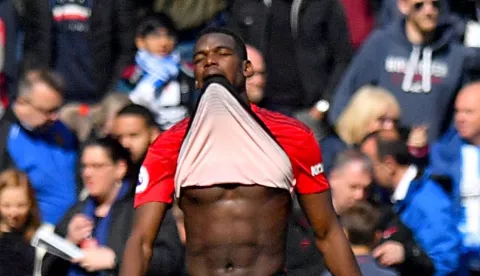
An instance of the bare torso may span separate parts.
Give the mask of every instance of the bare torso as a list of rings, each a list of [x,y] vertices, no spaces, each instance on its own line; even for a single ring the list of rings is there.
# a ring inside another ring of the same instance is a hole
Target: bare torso
[[[291,205],[291,197],[287,191],[259,186],[247,186],[231,184],[203,188],[191,187],[182,189],[182,194],[180,200],[180,206],[184,213],[187,239],[187,262],[188,272],[190,276],[217,275],[240,275],[261,276],[274,275],[282,272],[285,264],[285,249],[287,226]]]

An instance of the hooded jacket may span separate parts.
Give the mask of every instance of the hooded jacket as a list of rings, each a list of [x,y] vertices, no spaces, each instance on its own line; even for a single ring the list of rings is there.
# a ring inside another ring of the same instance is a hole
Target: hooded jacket
[[[334,123],[342,112],[356,90],[367,84],[374,84],[387,89],[396,97],[402,110],[401,119],[401,124],[410,127],[421,124],[427,124],[429,128],[429,139],[433,142],[449,125],[451,120],[453,103],[457,92],[464,82],[464,77],[466,50],[454,38],[454,29],[450,23],[446,21],[438,25],[435,37],[431,43],[424,45],[413,45],[407,38],[405,30],[405,18],[394,23],[384,30],[376,30],[361,49],[352,63],[336,91],[332,107],[329,116],[330,121]]]

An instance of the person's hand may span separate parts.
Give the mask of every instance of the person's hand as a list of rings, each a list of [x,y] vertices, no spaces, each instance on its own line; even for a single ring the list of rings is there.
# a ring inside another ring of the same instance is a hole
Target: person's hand
[[[424,125],[420,126],[416,126],[412,128],[409,134],[407,145],[411,147],[418,148],[422,148],[426,146],[427,146],[428,140],[428,127]]]
[[[401,243],[393,241],[387,241],[377,247],[373,251],[373,257],[377,259],[378,262],[384,266],[390,266],[403,263],[405,260],[405,251],[404,247]]]
[[[317,121],[323,120],[323,119],[325,115],[325,113],[321,112],[314,106],[315,107],[310,108],[309,114],[312,119],[319,120]]]
[[[66,238],[68,240],[74,244],[77,245],[84,239],[92,234],[93,228],[94,227],[93,223],[89,218],[82,214],[78,214],[74,216],[73,217],[68,226]]]
[[[90,272],[109,269],[113,269],[115,266],[115,259],[116,255],[112,249],[105,247],[98,247],[94,248],[82,249],[83,258],[71,260],[73,264],[74,262],[87,271]]]

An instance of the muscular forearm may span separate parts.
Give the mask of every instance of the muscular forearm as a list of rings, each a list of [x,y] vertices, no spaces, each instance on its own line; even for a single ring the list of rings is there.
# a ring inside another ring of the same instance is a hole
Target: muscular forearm
[[[132,235],[127,242],[125,250],[121,267],[120,276],[140,276],[145,274],[152,255],[152,250],[145,246],[141,238],[136,236]]]
[[[318,249],[322,252],[326,265],[332,274],[338,276],[350,276],[361,275],[361,274],[349,244],[343,232],[338,224],[330,227],[334,228],[330,230],[324,238],[316,238],[316,244]]]

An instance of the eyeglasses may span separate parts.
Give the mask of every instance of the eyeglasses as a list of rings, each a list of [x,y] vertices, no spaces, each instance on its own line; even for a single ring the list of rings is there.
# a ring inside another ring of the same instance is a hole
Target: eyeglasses
[[[424,8],[427,2],[428,1],[421,1],[423,2],[418,2],[414,3],[414,10],[418,12],[419,11]],[[441,5],[440,1],[436,0],[437,1],[430,1],[431,4],[434,8],[439,9]]]
[[[98,171],[108,167],[111,167],[115,164],[107,163],[95,163],[91,164],[81,164],[80,167],[81,170],[85,170],[89,168],[95,171]]]
[[[35,111],[47,117],[49,117],[58,113],[60,108],[61,107],[55,107],[51,109],[46,110],[46,109],[41,108],[35,105],[29,100],[24,100],[27,104],[31,106]]]
[[[384,125],[388,123],[390,123],[394,125],[395,126],[397,126],[399,122],[399,119],[395,118],[385,117],[387,116],[382,116],[377,119],[380,123],[380,124]]]

